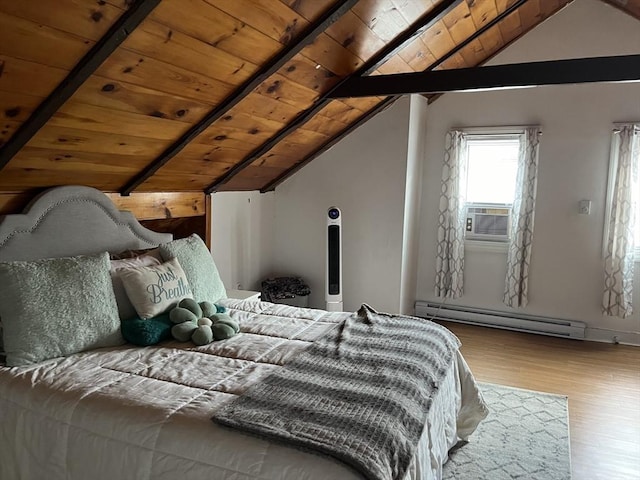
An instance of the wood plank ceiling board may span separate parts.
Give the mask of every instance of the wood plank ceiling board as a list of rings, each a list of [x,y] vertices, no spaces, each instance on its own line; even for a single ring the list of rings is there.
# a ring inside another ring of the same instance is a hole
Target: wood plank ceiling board
[[[327,128],[331,128],[331,134],[326,136],[325,140],[317,136],[315,140],[307,137],[308,132],[308,126],[321,125],[322,121],[318,117],[329,118],[324,114],[333,110],[333,101],[326,105],[318,114],[305,124],[305,129],[298,129],[289,134],[284,140],[279,142],[272,148],[265,152],[248,167],[240,172],[220,187],[220,191],[230,191],[243,189],[255,182],[264,182],[266,171],[259,175],[258,170],[262,166],[282,167],[282,171],[276,176],[269,179],[267,183],[263,183],[262,191],[268,191],[275,187],[310,161],[329,148],[338,140],[361,124],[360,119],[367,120],[392,102],[392,98],[380,100],[376,98],[377,105],[365,113],[361,112],[355,123],[332,122],[331,127],[326,126],[318,127],[325,131]],[[289,169],[281,160],[285,158],[298,159],[289,164]],[[270,170],[274,174],[278,173],[274,167]],[[300,157],[301,152],[304,152],[304,157]],[[296,144],[298,148],[290,148]]]
[[[181,163],[185,165],[187,171],[197,170],[199,160],[203,161],[199,164],[202,169],[201,173],[205,173],[210,163],[215,162],[220,162],[232,164],[242,159],[246,152],[244,149],[238,149],[227,146],[192,143],[189,146],[189,153],[181,152]]]
[[[261,192],[273,191],[279,185],[302,168],[334,145],[346,136],[377,114],[392,105],[398,97],[388,97],[381,101],[377,106],[361,116],[358,120],[352,123],[329,141],[315,148],[311,151],[303,158],[295,163],[279,175],[263,186]],[[222,190],[232,190],[237,187],[236,179],[234,176],[228,184],[222,186]],[[272,151],[273,152],[280,150],[282,143],[281,141]],[[241,186],[244,179],[239,178]],[[243,172],[238,176],[242,177]]]
[[[207,0],[207,2],[237,19],[242,19],[242,22],[251,25],[257,30],[283,45],[289,44],[303,30],[309,26],[309,21],[279,0],[261,0],[257,2],[253,0],[235,0],[231,3],[227,0]]]
[[[360,74],[371,71],[382,64],[399,50],[402,45],[413,39],[417,35],[416,31],[421,31],[436,20],[438,16],[450,11],[452,7],[460,2],[453,1],[441,2],[437,8],[431,9],[421,17],[420,21],[408,28],[405,20],[393,9],[393,2],[369,2],[369,10],[361,10],[358,16],[368,18],[364,23],[372,28],[378,24],[376,15],[383,16],[390,12],[391,23],[402,29],[393,35],[394,41],[373,56],[365,60],[355,73]],[[255,161],[264,155],[278,143],[297,130],[305,128],[305,123],[312,120],[315,115],[330,102],[325,97],[329,92],[325,92],[319,101],[315,101],[313,106],[305,111],[291,124],[279,132],[271,139],[261,147],[251,152],[247,158],[227,172],[224,176],[208,186],[205,191],[209,193],[217,189]],[[318,147],[305,144],[305,148],[301,148],[299,154],[301,158],[305,158]],[[247,175],[257,181],[263,177],[253,173],[254,169]],[[376,27],[380,35],[388,34],[387,28]],[[342,128],[328,135],[330,140],[331,136],[338,135]],[[354,12],[361,5],[360,1],[354,8]],[[401,37],[395,37],[402,32]],[[260,188],[260,184],[253,187]],[[376,13],[372,14],[372,8]]]
[[[290,60],[279,70],[279,74],[296,83],[302,85],[309,85],[314,91],[324,91],[330,88],[340,80],[340,77],[319,64],[301,55],[297,55]]]
[[[441,69],[464,68],[482,63],[492,56],[494,52],[487,50],[486,45],[497,50],[504,47],[504,43],[499,27],[501,21],[513,12],[529,2],[538,0],[517,0],[512,2],[503,10],[485,7],[481,9],[477,9],[471,6],[465,20],[470,18],[473,22],[474,30],[467,35],[460,35],[459,32],[445,36],[446,42],[442,43],[441,47],[448,43],[450,49],[446,51],[443,49],[438,52],[438,58],[421,71],[427,71],[435,69]],[[449,32],[447,25],[451,25],[455,29],[456,22],[455,18],[444,18],[442,24],[433,27],[424,35],[437,37],[442,34],[443,26]],[[453,41],[456,36],[458,41]],[[470,26],[467,21],[466,27]]]
[[[107,108],[113,110],[170,119],[191,124],[195,123],[206,114],[210,106],[203,103],[125,82],[112,80],[98,75],[93,75],[79,88],[72,100],[82,104]]]
[[[47,122],[64,103],[98,67],[126,38],[130,31],[134,30],[157,4],[159,0],[139,1],[131,4],[108,28],[107,32],[96,42],[67,34],[48,26],[38,24],[26,19],[14,21],[11,28],[17,29],[18,40],[26,38],[21,47],[9,47],[11,55],[33,59],[38,65],[42,62],[51,63],[47,57],[60,58],[55,65],[70,69],[68,73],[33,111],[27,120],[21,124],[14,134],[0,149],[0,168],[5,167],[20,150]],[[95,23],[100,22],[102,13],[93,9],[89,17]],[[33,40],[38,46],[42,47],[43,53],[38,53],[40,49],[28,45]],[[53,53],[58,50],[69,53],[60,56]],[[28,9],[22,15],[27,16],[33,11]],[[26,33],[35,29],[34,34],[30,36]],[[75,59],[79,54],[83,55],[79,60]],[[53,24],[57,17],[52,15]],[[78,62],[70,66],[74,60]]]
[[[6,14],[32,21],[37,24],[54,28],[63,32],[67,32],[80,37],[96,41],[103,37],[108,30],[127,8],[124,3],[118,6],[109,3],[92,0],[62,0],[48,1],[26,0],[21,1],[9,0],[0,0],[0,11]]]
[[[224,12],[204,0],[163,0],[156,10],[150,15],[150,19],[168,27],[173,31],[178,31],[228,53],[233,56],[256,65],[262,64],[266,59],[270,58],[280,50],[282,43],[261,32],[253,25]],[[230,7],[234,2],[229,2]]]
[[[485,8],[481,10],[474,9],[473,14],[466,3],[460,5],[444,17],[443,21],[430,29],[424,36],[431,34],[438,36],[442,34],[442,27],[446,28],[452,43],[448,43],[451,49],[442,54],[450,63],[453,58],[457,69],[467,64],[473,66],[483,62],[482,55],[484,48],[478,38],[469,42],[464,48],[460,48],[469,37],[492,21],[498,20],[498,8]],[[292,168],[290,173],[271,183],[265,190],[271,190],[291,174],[298,170],[300,166],[306,164],[320,153],[311,153],[302,161]],[[496,33],[501,42],[501,34],[497,26],[492,29],[487,29],[484,35],[496,37]],[[438,61],[431,63],[430,68],[437,67]],[[487,52],[486,57],[490,56],[494,52]],[[457,51],[466,51],[466,56]],[[229,185],[229,189],[233,189],[233,185]]]
[[[351,10],[343,17],[343,21],[337,22],[327,28],[326,32],[330,37],[359,58],[369,58],[384,47],[384,43],[373,31],[366,27],[365,23]]]
[[[89,11],[89,2],[85,2],[87,8],[72,8],[68,14],[73,15],[78,26],[72,28],[50,4],[41,5],[36,9],[36,2],[11,2],[4,0],[0,2],[0,30],[3,36],[0,45],[0,108],[5,121],[0,132],[0,145],[6,143],[15,131],[37,107],[68,74],[75,65],[91,48],[95,43],[94,39],[100,37],[121,14],[122,10],[102,7]],[[101,24],[98,29],[91,15],[100,16]],[[79,7],[76,3],[69,7]]]
[[[0,192],[30,191],[56,184],[81,183],[119,193],[167,191],[270,190],[395,100],[396,96],[330,99],[329,94],[349,77],[471,68],[482,64],[572,0],[362,0],[350,2],[331,0],[162,0],[89,77],[52,111],[49,119],[0,171]],[[123,0],[0,0],[0,150],[12,141],[85,56],[137,2]],[[639,20],[640,0],[601,0]],[[397,43],[397,39],[432,11],[437,13],[428,25]],[[431,102],[440,95],[428,94]]]
[[[305,157],[296,163],[290,168],[264,186],[261,190],[262,193],[275,190],[275,188],[302,168],[316,158],[325,152],[345,137],[365,123],[374,116],[391,106],[399,97],[388,97],[356,121],[350,124],[348,128],[344,130],[338,135],[334,137],[328,142],[311,152]]]
[[[420,35],[416,40],[412,42],[400,51],[398,56],[404,59],[410,66],[413,71],[421,71],[429,64],[435,60],[429,49],[428,45],[424,41]],[[430,0],[416,0],[412,1],[394,0],[394,4],[401,14],[409,24],[413,23],[426,10],[434,3]],[[390,73],[385,71],[381,70],[382,73]]]
[[[281,0],[281,2],[295,11],[310,22],[315,20],[321,16],[323,12],[327,10],[334,2],[334,0]]]
[[[295,109],[294,118],[312,104],[318,96],[321,88],[328,89],[334,84],[333,77],[337,68],[343,68],[335,62],[325,65],[318,63],[319,67],[331,72],[332,76],[324,76],[331,81],[320,84],[314,71],[314,76],[310,78],[302,78],[303,84],[291,80],[286,74],[295,71],[290,63],[282,66],[278,72],[272,74],[254,89],[258,96],[254,98],[259,103],[263,97],[269,97]],[[193,141],[197,143],[208,143],[212,139],[222,141],[226,141],[227,145],[240,148],[236,141],[246,137],[247,133],[254,136],[268,133],[272,135],[281,129],[282,124],[273,129],[245,126],[233,134],[226,129],[223,117],[215,121],[204,131],[199,135],[205,139],[197,137]],[[307,65],[307,71],[312,72],[317,68],[309,68],[311,59],[315,62],[314,56],[318,54],[318,44],[326,51],[325,58],[332,57],[338,52],[340,58],[347,58],[347,64],[353,56],[342,46],[322,32],[311,44],[307,45],[293,57],[292,61]],[[164,171],[182,171],[179,154],[162,166]],[[253,99],[248,96],[240,102],[237,108],[257,111],[256,105],[246,104]],[[146,182],[152,184],[143,188],[154,188],[152,178]],[[203,179],[203,187],[209,184],[211,179]],[[245,146],[251,146],[252,142],[248,141]],[[362,63],[359,58],[354,64]],[[234,144],[227,141],[232,140]],[[247,153],[252,150],[248,148]]]
[[[245,80],[258,68],[255,64],[234,56],[222,50],[154,21],[147,21],[132,33],[123,47],[129,51],[149,57],[190,72],[198,73],[227,85],[235,85]],[[213,97],[212,102],[217,101]]]
[[[111,57],[99,68],[96,74],[115,81],[121,81],[148,88],[162,93],[179,96],[208,105],[213,105],[224,98],[226,93],[230,91],[232,86],[217,79],[206,76],[196,71],[198,66],[194,64],[192,70],[188,70],[151,57],[140,54],[123,48],[113,53]]]
[[[252,117],[254,116],[266,120],[270,120],[286,124],[298,115],[299,111],[295,108],[275,98],[261,95],[256,92],[252,92],[245,96],[242,103],[241,111]],[[222,119],[234,114],[236,107],[224,112]]]
[[[291,81],[279,73],[275,73],[258,86],[255,91],[263,96],[267,96],[287,104],[299,110],[303,110],[313,103],[320,95],[316,90],[307,86]]]
[[[0,11],[0,29],[3,33],[3,41],[0,47],[0,52],[6,56],[55,67],[70,71],[82,56],[96,43],[91,40],[19,17],[12,16]]]
[[[289,99],[287,103],[298,109],[303,108],[296,104],[295,99],[304,102],[308,101],[306,97],[314,98],[317,94],[312,90],[289,80],[283,76],[277,76],[277,71],[286,68],[289,72],[295,71],[287,62],[296,56],[304,48],[308,48],[309,44],[331,23],[335,21],[347,11],[350,6],[354,4],[356,0],[350,0],[345,2],[338,2],[313,23],[306,26],[300,36],[293,40],[283,33],[281,37],[291,41],[292,46],[284,46],[281,51],[267,62],[263,67],[244,83],[224,102],[210,112],[205,119],[175,142],[158,158],[136,177],[126,184],[121,190],[125,193],[129,193],[146,181],[159,169],[165,167],[167,163],[176,163],[175,155],[181,151],[191,140],[198,142],[198,136],[203,135],[207,138],[212,138],[216,140],[236,139],[227,132],[213,131],[220,122],[220,118],[234,118],[226,114],[226,110],[234,107],[240,102],[245,102],[247,93],[254,90],[263,95],[270,95],[276,100],[280,100],[283,96]],[[255,135],[261,130],[253,127],[236,132],[235,137],[241,136],[246,134]],[[285,32],[290,28],[290,24],[283,27]],[[226,143],[241,149],[241,145]]]
[[[352,10],[371,30],[375,35],[386,43],[396,37],[398,33],[406,29],[410,24],[397,8],[393,1],[361,0]]]
[[[0,91],[7,93],[28,94],[43,99],[68,75],[68,71],[58,68],[42,65],[34,62],[13,58],[0,54]]]
[[[185,169],[185,173],[179,174],[166,174],[161,171],[157,172],[153,177],[153,183],[152,187],[148,182],[142,184],[136,192],[173,191],[186,191],[203,190],[200,186],[203,182],[203,176],[207,178],[214,178],[222,175],[229,170],[229,166],[224,163],[211,162],[206,170],[206,174],[200,173],[193,173]]]
[[[361,110],[344,102],[339,101],[330,102],[323,110],[322,114],[330,118],[338,118],[346,124],[350,124],[359,118],[367,109]]]
[[[540,22],[542,13],[540,7],[540,0],[530,0],[530,1],[521,6],[519,10],[520,11],[521,23],[524,30],[527,31],[529,30]]]
[[[42,101],[42,97],[32,95],[18,92],[7,92],[0,90],[0,123],[4,120],[12,120],[18,122],[22,122],[26,120],[37,106]]]
[[[442,68],[458,54],[467,50],[479,47],[478,39],[487,34],[490,34],[492,30],[499,27],[503,21],[509,21],[522,5],[526,4],[527,0],[518,0],[509,4],[502,3],[505,8],[494,17],[489,20],[488,16],[483,16],[483,25],[475,27],[473,32],[466,35],[462,35],[465,39],[458,43],[448,52],[423,72],[427,72],[434,69],[447,70],[450,68]],[[349,90],[353,92],[358,91],[358,96],[363,93],[364,83],[355,78],[348,82],[354,84],[350,87],[344,83],[338,90],[341,91],[337,97],[344,96],[345,92]],[[457,12],[453,11],[444,20],[445,24],[452,26],[456,23],[455,18],[450,18],[452,14],[457,15],[460,19],[460,11]],[[555,5],[556,9],[560,9],[572,0],[548,0]],[[370,94],[385,91],[390,94],[393,89],[379,90],[369,88],[367,91]],[[455,68],[469,68],[473,66],[478,65],[480,61],[470,62],[472,64],[467,67],[462,67],[456,62]],[[486,53],[485,58],[491,58],[492,53]],[[518,34],[518,38],[526,32],[522,31]],[[540,13],[537,18],[543,18]],[[556,12],[551,12],[546,15],[550,15]],[[410,88],[405,91],[414,91]],[[423,91],[432,91],[430,88]],[[462,18],[468,18],[467,14]]]
[[[118,136],[97,132],[52,127],[47,129],[45,134],[38,135],[14,157],[15,161],[10,162],[0,174],[0,190],[14,190],[13,186],[19,185],[21,190],[29,186],[41,188],[55,185],[84,184],[107,191],[114,191],[120,186],[123,177],[127,178],[145,166],[148,154],[158,148],[157,140],[138,137]]]
[[[92,153],[82,152],[79,154],[71,150],[66,150],[54,151],[53,150],[27,146],[17,154],[21,157],[20,168],[26,170],[31,169],[54,170],[54,164],[56,169],[61,171],[64,176],[75,171],[86,171],[90,170],[93,173],[126,173],[130,174],[136,171],[139,167],[132,159],[131,155],[120,155],[112,154],[107,156],[101,153]]]
[[[533,0],[515,0],[508,5],[504,4],[504,8],[484,9],[471,15],[475,26],[474,31],[458,40],[452,49],[443,55],[426,70],[458,68],[465,68],[478,65],[483,62],[506,45],[501,29],[502,22],[526,4]]]
[[[118,51],[98,70],[97,75],[122,84],[124,80],[139,88],[145,88],[149,91],[183,96],[196,105],[203,114],[207,109],[199,105],[206,104],[213,105],[221,101],[236,85],[244,80],[256,67],[248,68],[246,59],[237,59],[224,51],[178,32],[174,32],[158,22],[163,21],[163,11],[155,14],[153,20],[145,22],[140,34],[133,33]],[[165,148],[172,144],[174,139],[182,135],[188,128],[184,117],[174,121],[161,114],[159,107],[143,114],[118,112],[105,115],[106,120],[102,122],[86,116],[74,118],[69,112],[59,111],[49,127],[68,127],[136,137],[153,138]],[[246,45],[259,39],[261,45],[269,38],[252,28],[244,28],[236,36],[237,41]],[[220,20],[218,24],[238,26],[237,20],[207,5],[199,4],[200,12],[205,8],[216,11],[215,16]],[[184,105],[173,111],[177,112],[195,110]],[[95,111],[95,107],[89,108],[76,106],[76,110]],[[210,69],[202,68],[208,54]],[[122,186],[132,175],[121,177]],[[171,2],[166,0],[162,4],[171,6]],[[193,118],[192,124],[199,119]],[[148,162],[155,157],[149,156]],[[116,90],[108,88],[109,92]]]
[[[476,31],[477,38],[484,47],[491,42],[486,40],[487,37],[500,38],[502,43],[494,44],[491,49],[485,47],[484,60],[468,66],[470,67],[479,65],[486,62],[503,49],[525,34],[541,22],[557,12],[573,0],[528,0],[519,5],[517,3],[510,3],[506,10],[499,11],[498,17],[494,17],[492,21],[505,14],[510,9],[517,7],[521,26],[518,36],[513,38],[509,41],[505,41],[499,28],[499,23],[482,33],[482,31],[488,24],[481,27]],[[440,65],[445,66],[447,61],[443,61]],[[540,8],[543,3],[545,7],[544,11]],[[461,51],[465,50],[470,47],[466,46]]]
[[[254,190],[256,184],[267,185],[275,179],[285,174],[290,168],[270,166],[257,166],[252,164],[233,177],[230,181],[224,184],[220,187],[219,191],[239,191]]]

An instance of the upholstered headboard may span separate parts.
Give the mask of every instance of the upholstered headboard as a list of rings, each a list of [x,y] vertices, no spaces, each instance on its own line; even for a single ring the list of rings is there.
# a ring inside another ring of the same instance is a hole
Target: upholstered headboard
[[[62,257],[98,253],[104,251],[117,252],[129,249],[149,248],[172,240],[172,235],[154,232],[143,227],[130,212],[119,211],[107,196],[100,191],[89,187],[79,186],[63,186],[50,189],[39,195],[27,206],[22,214],[0,216],[0,261],[31,260],[42,258]]]

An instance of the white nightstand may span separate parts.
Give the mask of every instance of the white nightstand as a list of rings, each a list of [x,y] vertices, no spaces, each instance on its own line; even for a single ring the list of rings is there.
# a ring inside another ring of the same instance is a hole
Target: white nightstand
[[[245,300],[260,301],[261,292],[256,291],[242,290],[227,290],[227,297],[235,299]]]

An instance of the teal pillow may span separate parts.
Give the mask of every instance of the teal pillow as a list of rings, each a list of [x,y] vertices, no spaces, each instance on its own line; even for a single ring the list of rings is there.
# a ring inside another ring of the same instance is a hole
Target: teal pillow
[[[194,234],[189,237],[172,241],[159,247],[162,258],[165,262],[173,258],[177,258],[184,271],[194,299],[199,303],[205,301],[215,303],[219,300],[226,297],[226,291],[210,252],[201,238]]]
[[[7,366],[21,366],[36,363],[50,358],[63,356],[86,350],[123,344],[117,306],[109,272],[109,255],[105,252],[97,255],[0,263],[0,316],[2,320],[4,345]]]
[[[169,313],[166,312],[158,316],[146,319],[136,318],[122,320],[121,325],[122,335],[127,342],[140,346],[147,346],[154,345],[160,342],[171,338],[171,329],[174,324],[169,317]]]

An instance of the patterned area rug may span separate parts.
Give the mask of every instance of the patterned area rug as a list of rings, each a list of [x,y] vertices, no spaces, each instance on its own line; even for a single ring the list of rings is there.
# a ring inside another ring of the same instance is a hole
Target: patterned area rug
[[[490,384],[481,384],[483,396],[490,409],[490,414],[480,425],[475,433],[470,437],[469,442],[451,452],[449,460],[444,468],[443,479],[468,480],[501,480],[506,479],[567,480],[571,478],[567,398],[562,396]]]

